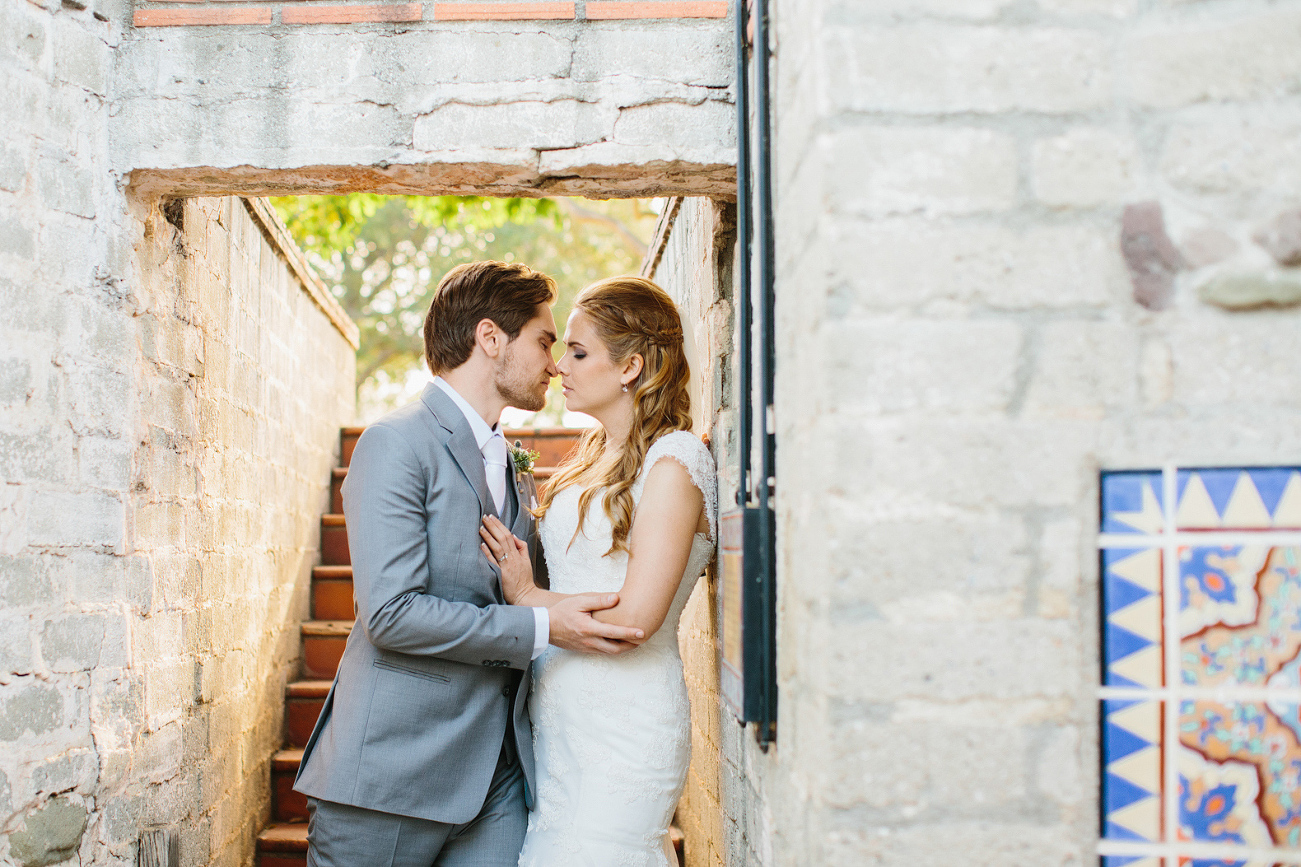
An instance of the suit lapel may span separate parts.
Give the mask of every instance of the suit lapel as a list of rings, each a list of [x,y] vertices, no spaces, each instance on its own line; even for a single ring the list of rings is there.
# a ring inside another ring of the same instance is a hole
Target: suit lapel
[[[468,422],[454,402],[436,385],[428,384],[420,397],[450,435],[446,444],[458,467],[475,492],[479,500],[482,512],[495,514],[493,499],[487,485],[482,454],[478,447]]]

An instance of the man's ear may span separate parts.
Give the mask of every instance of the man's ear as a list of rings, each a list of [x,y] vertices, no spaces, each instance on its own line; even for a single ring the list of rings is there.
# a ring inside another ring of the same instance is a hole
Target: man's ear
[[[620,376],[621,384],[625,385],[629,385],[637,379],[642,371],[644,366],[644,361],[643,356],[639,353],[635,353],[626,360]]]
[[[477,323],[475,331],[475,343],[489,358],[496,359],[504,349],[507,342],[505,333],[491,318],[484,318]]]

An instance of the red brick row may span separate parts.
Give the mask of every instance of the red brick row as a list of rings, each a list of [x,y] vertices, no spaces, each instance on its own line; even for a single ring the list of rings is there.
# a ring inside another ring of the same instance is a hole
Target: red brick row
[[[401,23],[425,20],[445,21],[468,20],[573,20],[577,14],[574,2],[487,2],[429,3],[433,14],[426,17],[423,3],[344,5],[310,3],[286,5],[281,9],[281,24]],[[727,15],[728,0],[589,0],[586,5],[586,20],[681,18],[721,18]],[[135,10],[133,20],[135,27],[210,25],[270,25],[274,19],[272,7],[151,8]],[[169,0],[173,2],[204,2],[200,0]]]

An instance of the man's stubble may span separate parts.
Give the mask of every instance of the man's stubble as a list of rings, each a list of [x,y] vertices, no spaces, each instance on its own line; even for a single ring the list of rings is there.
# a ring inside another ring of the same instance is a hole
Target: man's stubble
[[[499,395],[511,406],[528,411],[539,411],[546,406],[546,388],[539,389],[538,382],[541,376],[542,371],[531,373],[516,363],[515,347],[512,342],[507,344],[506,350],[494,373],[494,385]]]

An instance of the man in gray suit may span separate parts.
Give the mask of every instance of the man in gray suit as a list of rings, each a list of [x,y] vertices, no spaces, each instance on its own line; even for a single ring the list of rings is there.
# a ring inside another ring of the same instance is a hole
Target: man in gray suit
[[[515,866],[533,796],[533,753],[527,702],[530,662],[550,643],[573,650],[618,654],[640,631],[599,623],[590,612],[616,605],[615,594],[573,598],[541,610],[506,605],[501,592],[499,567],[480,551],[481,516],[494,513],[537,553],[531,476],[517,477],[496,422],[504,406],[542,409],[549,380],[557,374],[550,351],[557,334],[549,306],[556,300],[553,280],[522,265],[485,261],[452,269],[436,289],[424,329],[426,358],[436,377],[417,401],[368,426],[357,443],[343,490],[353,574],[356,621],[318,722],[306,747],[295,788],[310,797],[309,864],[319,867],[499,867]]]

